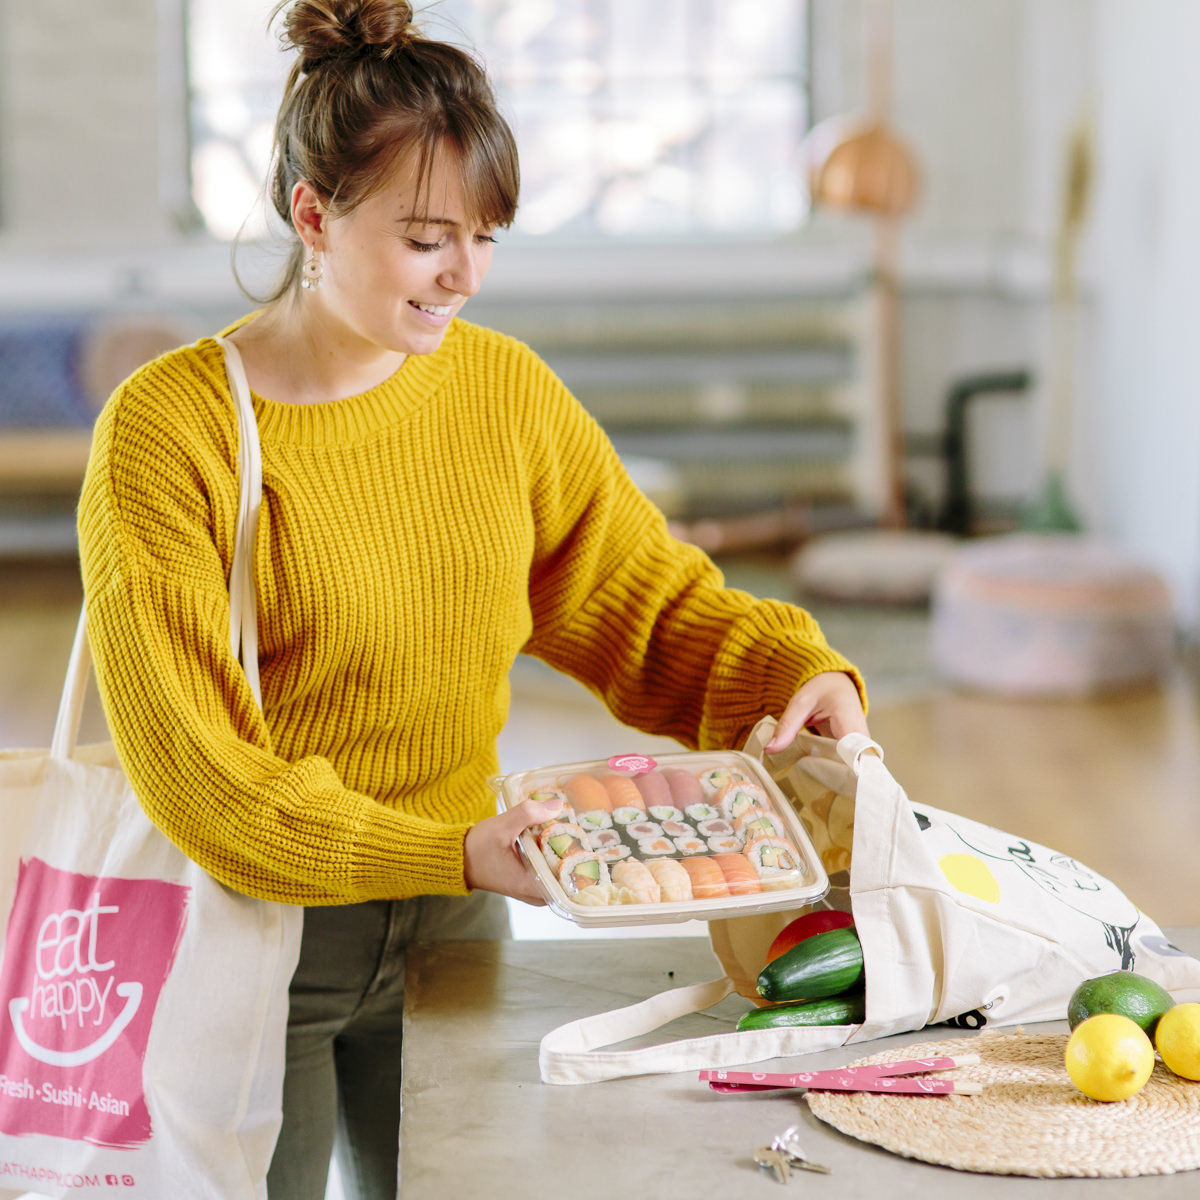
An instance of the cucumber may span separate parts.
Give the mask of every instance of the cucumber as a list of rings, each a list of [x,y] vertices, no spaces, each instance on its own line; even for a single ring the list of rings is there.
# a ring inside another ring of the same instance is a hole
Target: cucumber
[[[865,1020],[865,992],[861,989],[839,995],[816,1000],[787,1003],[753,1009],[742,1016],[737,1025],[737,1031],[800,1026],[859,1024]]]
[[[847,927],[814,934],[764,966],[757,979],[757,992],[769,1001],[789,1001],[830,997],[853,988],[862,981],[864,972],[861,944],[854,929]]]

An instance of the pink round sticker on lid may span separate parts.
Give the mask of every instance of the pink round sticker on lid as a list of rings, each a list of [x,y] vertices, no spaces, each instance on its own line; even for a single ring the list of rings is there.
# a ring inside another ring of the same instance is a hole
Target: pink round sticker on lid
[[[612,756],[608,761],[608,766],[615,771],[636,772],[654,770],[658,765],[655,759],[642,755],[631,754]]]

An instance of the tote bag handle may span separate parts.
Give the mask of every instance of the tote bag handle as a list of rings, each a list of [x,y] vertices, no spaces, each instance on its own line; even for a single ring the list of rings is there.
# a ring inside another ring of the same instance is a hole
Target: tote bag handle
[[[216,338],[224,353],[227,376],[237,415],[239,435],[238,458],[239,502],[232,568],[229,581],[230,599],[230,636],[232,653],[241,661],[246,678],[260,709],[262,704],[258,664],[256,595],[254,583],[254,543],[261,500],[262,478],[261,450],[255,414],[241,357],[235,346],[225,338]],[[50,749],[51,757],[70,760],[75,751],[91,665],[91,655],[86,628],[86,608],[81,608]]]

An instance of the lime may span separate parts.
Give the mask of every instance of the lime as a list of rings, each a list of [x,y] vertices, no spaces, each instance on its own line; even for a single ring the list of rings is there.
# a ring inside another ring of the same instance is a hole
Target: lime
[[[1155,1054],[1150,1039],[1136,1022],[1120,1014],[1100,1013],[1081,1022],[1069,1036],[1065,1053],[1065,1065],[1072,1082],[1085,1095],[1096,1100],[1109,1102],[1124,1100],[1137,1093],[1149,1079],[1155,1066]]]
[[[1155,1036],[1157,1048],[1166,1066],[1177,1075],[1190,1080],[1200,1080],[1200,1003],[1187,1002],[1176,1005],[1160,1019]]]
[[[1156,981],[1130,971],[1115,971],[1086,980],[1077,987],[1068,1004],[1067,1021],[1072,1030],[1089,1017],[1102,1013],[1116,1013],[1132,1019],[1152,1038],[1161,1015],[1173,1006],[1174,1001],[1167,991]]]

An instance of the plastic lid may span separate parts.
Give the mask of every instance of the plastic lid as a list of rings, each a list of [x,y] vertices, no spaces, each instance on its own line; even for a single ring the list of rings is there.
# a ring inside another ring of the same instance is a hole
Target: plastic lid
[[[634,754],[534,769],[502,777],[495,782],[506,808],[530,799],[560,798],[564,808],[556,817],[523,833],[519,844],[552,909],[582,927],[624,926],[713,919],[801,907],[817,902],[829,889],[828,876],[803,826],[783,794],[757,760],[736,750],[647,756]]]

